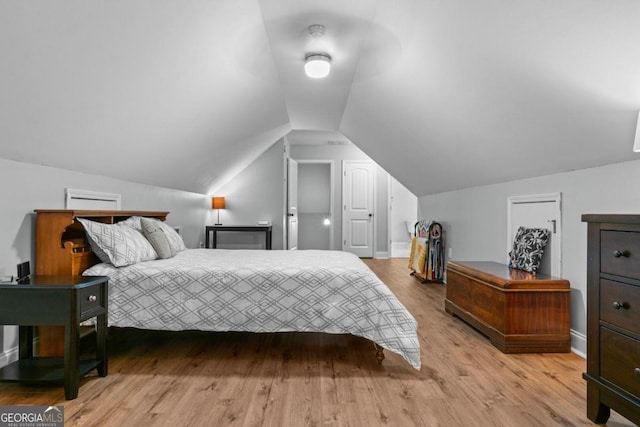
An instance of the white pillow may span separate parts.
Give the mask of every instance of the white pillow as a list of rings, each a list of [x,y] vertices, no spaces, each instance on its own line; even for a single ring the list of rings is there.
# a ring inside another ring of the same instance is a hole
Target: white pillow
[[[82,218],[78,218],[85,228],[90,243],[96,254],[103,262],[110,263],[116,267],[130,265],[139,262],[153,260],[157,259],[157,254],[148,240],[143,236],[141,232],[125,225],[111,224],[106,224],[89,220]]]

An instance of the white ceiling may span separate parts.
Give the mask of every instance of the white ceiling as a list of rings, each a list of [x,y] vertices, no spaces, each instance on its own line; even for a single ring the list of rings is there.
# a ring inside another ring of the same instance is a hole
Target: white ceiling
[[[0,1],[0,157],[116,177],[137,182],[209,194],[249,164],[278,139],[292,131],[290,139],[298,143],[350,139],[414,193],[420,195],[637,159],[631,149],[640,102],[640,2],[636,0],[559,0],[540,2],[517,0],[443,1],[244,0],[240,1],[175,0],[49,1]],[[310,80],[303,75],[304,54],[320,50],[332,55],[332,72],[326,80]],[[309,37],[307,26],[323,23],[327,33],[320,39]]]

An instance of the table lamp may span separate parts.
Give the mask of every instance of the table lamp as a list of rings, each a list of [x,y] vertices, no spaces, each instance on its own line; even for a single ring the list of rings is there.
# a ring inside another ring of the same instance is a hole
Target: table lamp
[[[223,197],[212,197],[212,209],[217,209],[218,217],[217,223],[214,225],[222,225],[220,222],[220,211],[221,209],[225,209],[225,198]]]

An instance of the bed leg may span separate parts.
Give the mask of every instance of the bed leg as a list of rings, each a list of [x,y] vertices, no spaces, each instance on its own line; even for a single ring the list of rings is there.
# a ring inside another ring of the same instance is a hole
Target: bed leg
[[[381,346],[374,342],[374,346],[376,350],[376,354],[375,356],[378,362],[378,364],[382,364],[382,362],[385,358],[383,351],[384,350]]]

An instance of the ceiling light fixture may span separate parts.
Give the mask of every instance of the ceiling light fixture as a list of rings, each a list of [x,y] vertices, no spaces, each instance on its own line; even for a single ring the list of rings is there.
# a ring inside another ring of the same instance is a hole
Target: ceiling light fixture
[[[305,72],[308,77],[313,78],[323,78],[328,76],[330,72],[331,66],[330,62],[332,58],[326,54],[313,53],[311,54],[307,54],[305,58]]]
[[[308,77],[313,78],[323,78],[329,75],[331,67],[331,58],[329,54],[316,52],[317,53],[307,53],[305,56],[305,72]],[[309,35],[314,38],[321,38],[325,33],[325,26],[318,24],[308,26]]]

